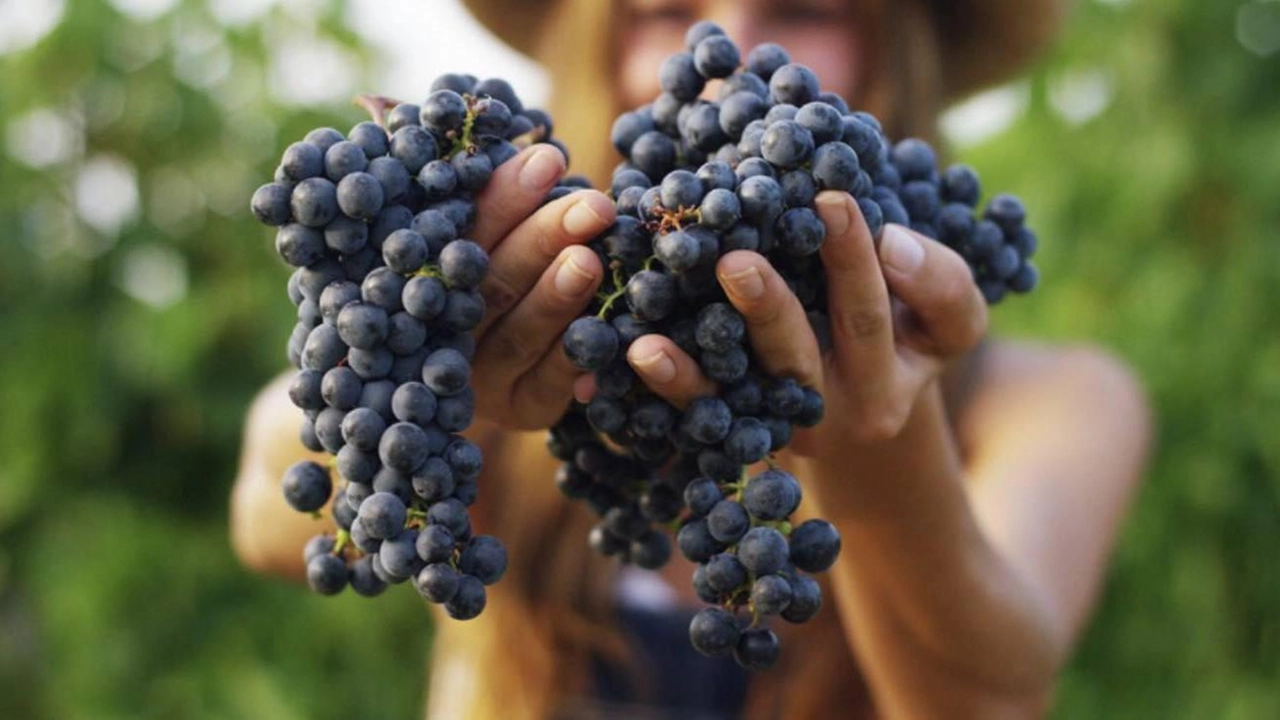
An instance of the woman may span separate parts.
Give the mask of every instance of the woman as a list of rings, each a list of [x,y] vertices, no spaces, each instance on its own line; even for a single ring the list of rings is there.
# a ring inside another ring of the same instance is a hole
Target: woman
[[[688,563],[675,557],[658,579],[595,557],[585,547],[590,512],[558,497],[541,431],[590,388],[560,351],[558,336],[590,300],[604,273],[583,243],[613,222],[613,204],[599,192],[580,192],[537,210],[540,199],[565,169],[562,155],[546,147],[527,150],[499,170],[483,197],[474,239],[492,250],[491,274],[483,289],[489,305],[474,364],[479,419],[471,433],[487,453],[476,523],[506,542],[512,565],[478,621],[438,623],[428,701],[432,718],[653,717],[1037,717],[1046,710],[1055,677],[1089,613],[1121,517],[1147,457],[1149,426],[1143,394],[1125,367],[1099,350],[985,340],[986,308],[959,256],[896,225],[872,239],[853,201],[837,192],[820,195],[817,207],[829,231],[822,255],[829,277],[834,349],[822,356],[796,299],[764,259],[747,251],[726,255],[716,269],[732,303],[747,317],[752,343],[771,371],[796,376],[824,392],[828,419],[800,434],[779,461],[806,484],[801,512],[833,521],[843,535],[844,553],[824,579],[826,606],[806,627],[777,627],[785,647],[778,667],[748,679],[727,662],[691,660],[681,629],[694,606]],[[744,49],[767,39],[781,43],[840,94],[883,119],[891,136],[929,136],[944,101],[1004,76],[1045,44],[1059,15],[1052,1],[831,0],[468,0],[473,12],[499,36],[545,63],[556,83],[552,112],[579,168],[602,184],[615,161],[606,134],[616,112],[653,99],[660,60],[680,49],[684,29],[699,18],[718,22]],[[249,416],[243,462],[233,498],[233,540],[244,562],[258,570],[301,575],[300,547],[318,524],[287,510],[277,480],[300,453],[296,440],[299,418],[278,381],[262,392]],[[627,357],[653,390],[679,404],[711,387],[692,361],[665,338],[650,336],[634,342]]]

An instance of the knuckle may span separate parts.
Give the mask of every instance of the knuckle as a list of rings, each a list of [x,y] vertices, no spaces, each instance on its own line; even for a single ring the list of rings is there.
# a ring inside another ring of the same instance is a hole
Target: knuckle
[[[572,369],[566,358],[554,361],[555,368],[550,368],[548,363],[541,363],[524,376],[515,389],[516,396],[522,399],[521,406],[538,409],[533,413],[543,417],[550,409],[557,418],[572,398],[572,384],[576,376],[576,370]]]
[[[747,323],[754,326],[767,326],[776,325],[783,316],[784,298],[775,293],[767,293],[763,296],[756,299],[743,301],[739,309]]]
[[[530,364],[540,356],[540,348],[528,337],[521,333],[504,328],[496,330],[486,339],[496,357],[502,358],[503,362],[511,365],[522,366]]]
[[[509,282],[500,275],[490,272],[481,285],[481,294],[485,301],[488,316],[495,317],[502,315],[511,310],[521,298],[521,293]]]
[[[578,201],[571,195],[559,199],[542,207],[534,214],[531,224],[532,246],[544,261],[549,262],[557,256],[562,249],[572,243],[572,238],[564,228],[564,219],[570,208]]]
[[[855,441],[861,444],[875,444],[889,441],[897,437],[905,425],[906,419],[906,412],[901,407],[890,407],[866,414],[853,426],[853,433]]]
[[[845,336],[860,340],[877,337],[885,333],[889,327],[891,321],[887,307],[881,308],[834,309],[831,315],[833,330]]]

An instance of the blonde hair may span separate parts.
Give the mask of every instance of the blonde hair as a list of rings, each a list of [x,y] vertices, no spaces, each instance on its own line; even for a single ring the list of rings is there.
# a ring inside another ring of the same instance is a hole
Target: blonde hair
[[[592,655],[625,662],[628,648],[613,624],[611,599],[616,567],[588,550],[585,537],[594,520],[584,504],[565,501],[553,487],[555,464],[538,433],[509,436],[487,448],[485,484],[477,512],[477,523],[502,538],[512,556],[507,576],[490,588],[489,607],[479,619],[465,623],[444,620],[437,625],[428,701],[430,718],[509,718],[517,720],[565,717],[565,701],[586,689]],[[615,32],[615,3],[598,0],[561,0],[551,5],[535,55],[555,81],[550,104],[557,135],[569,144],[571,171],[584,174],[598,186],[605,185],[620,159],[608,140],[612,120],[623,109],[613,90],[619,49]],[[857,4],[854,21],[862,35],[861,73],[851,106],[869,111],[881,119],[890,138],[932,137],[943,98],[940,36],[927,0],[880,0]],[[781,668],[753,677],[746,717],[777,717],[784,706],[788,718],[831,716],[833,709],[866,706],[870,698],[830,605],[809,625],[785,628],[785,644],[805,651],[784,653]],[[780,683],[783,676],[804,678],[802,683]]]

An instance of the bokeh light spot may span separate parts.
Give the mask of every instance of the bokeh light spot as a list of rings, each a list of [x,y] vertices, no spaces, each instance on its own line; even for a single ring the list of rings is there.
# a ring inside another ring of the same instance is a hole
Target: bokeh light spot
[[[167,13],[177,4],[177,0],[109,0],[110,4],[122,13],[139,21],[146,21],[153,20]]]
[[[983,92],[953,107],[943,114],[940,120],[940,126],[943,133],[950,142],[958,146],[972,146],[997,136],[1007,130],[1027,108],[1029,101],[1029,89],[1025,83],[1015,83]]]
[[[0,56],[22,50],[38,42],[59,25],[64,13],[64,0],[0,0]]]
[[[139,195],[136,173],[132,165],[117,157],[102,156],[91,159],[81,168],[75,181],[74,192],[76,210],[83,221],[105,235],[115,236],[122,226],[136,216],[139,208]]]
[[[157,309],[166,308],[186,297],[188,286],[188,266],[184,257],[174,249],[165,245],[151,244],[128,249],[122,260],[118,277],[119,286],[130,296]]]
[[[1065,73],[1051,83],[1049,89],[1049,100],[1052,107],[1064,120],[1073,125],[1083,124],[1102,113],[1110,104],[1114,94],[1114,84],[1109,75],[1099,70],[1086,70]]]
[[[83,149],[83,136],[79,125],[70,118],[48,108],[36,108],[11,121],[6,132],[6,148],[9,155],[33,168],[43,168],[65,162],[77,156]]]
[[[1280,2],[1273,0],[1251,2],[1242,6],[1237,13],[1237,39],[1243,47],[1257,55],[1266,57],[1280,51]]]

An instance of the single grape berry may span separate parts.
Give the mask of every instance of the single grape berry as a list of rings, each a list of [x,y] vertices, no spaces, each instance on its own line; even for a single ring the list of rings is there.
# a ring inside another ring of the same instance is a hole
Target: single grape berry
[[[458,590],[460,583],[460,576],[457,570],[447,564],[441,563],[434,563],[425,566],[415,579],[415,587],[424,598],[431,602],[439,604],[446,603],[453,599]]]
[[[758,612],[765,615],[777,615],[785,611],[791,601],[793,592],[790,582],[782,576],[776,575],[768,575],[756,579],[752,586],[750,601],[753,608]]]
[[[486,275],[489,264],[489,256],[479,245],[469,240],[459,239],[446,244],[438,257],[442,276],[445,282],[451,287],[467,289],[477,287]]]
[[[769,668],[776,662],[780,651],[780,644],[778,638],[774,632],[767,628],[762,627],[748,629],[743,632],[733,651],[735,660],[745,669],[756,671],[761,671]]]
[[[480,535],[471,539],[463,550],[458,563],[459,571],[476,578],[484,585],[491,585],[499,580],[507,568],[507,553],[501,542],[492,536]]]
[[[692,645],[702,654],[712,657],[723,657],[733,653],[739,642],[741,631],[736,617],[721,607],[709,607],[701,609],[692,619],[689,632]]]
[[[744,536],[751,526],[751,519],[747,511],[742,504],[730,499],[723,499],[716,503],[707,516],[707,524],[710,534],[718,541],[727,545],[735,544]]]
[[[587,371],[600,370],[615,358],[619,350],[619,339],[617,331],[608,323],[598,318],[589,316],[577,319],[566,329],[563,343],[566,354],[571,362],[580,369]]]
[[[308,585],[318,593],[324,595],[336,595],[347,586],[349,575],[348,567],[341,559],[329,554],[321,554],[313,557],[307,564],[306,572]]]
[[[438,396],[456,395],[464,390],[470,382],[471,374],[470,362],[458,350],[451,348],[442,348],[429,354],[423,364],[422,375],[424,384]]]
[[[835,561],[841,549],[841,539],[839,533],[831,523],[814,517],[794,528],[790,537],[790,560],[797,568],[809,572],[821,572],[827,570]]]
[[[711,79],[726,78],[734,72],[740,63],[740,54],[738,48],[726,35],[711,35],[698,42],[693,51],[694,63],[697,70],[704,78]]]
[[[282,486],[286,501],[296,510],[303,512],[316,512],[327,502],[332,491],[332,484],[328,471],[317,463],[309,461],[300,461],[287,469],[282,482]]]
[[[260,186],[255,192],[251,200],[251,210],[260,223],[272,226],[282,226],[288,222],[291,214],[290,204],[292,193],[292,188],[282,183],[271,183]]]
[[[404,503],[392,493],[379,492],[371,495],[360,504],[358,512],[358,521],[371,538],[383,540],[397,536],[404,528],[407,512]]]
[[[752,575],[757,577],[778,572],[784,568],[788,559],[788,548],[786,538],[772,527],[759,526],[750,529],[738,544],[738,556],[744,566]]]
[[[450,617],[457,620],[468,620],[477,617],[483,610],[486,604],[486,594],[484,586],[478,579],[468,575],[463,575],[459,578],[457,590],[452,598],[445,603],[445,608]]]
[[[782,611],[781,616],[786,621],[798,624],[807,622],[815,616],[822,606],[822,599],[820,586],[814,579],[806,576],[798,575],[790,579],[791,591],[791,599],[786,608]]]

